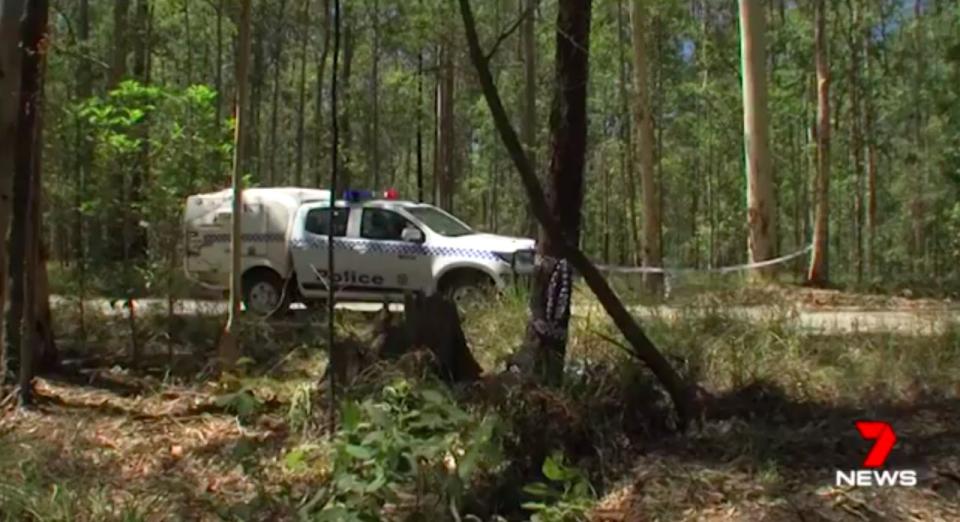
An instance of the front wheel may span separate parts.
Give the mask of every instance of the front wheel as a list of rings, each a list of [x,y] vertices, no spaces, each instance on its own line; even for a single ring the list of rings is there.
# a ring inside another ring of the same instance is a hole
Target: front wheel
[[[284,280],[275,272],[268,269],[254,269],[243,276],[243,301],[246,311],[256,315],[266,317],[282,309],[289,299],[289,292],[284,292]]]
[[[469,271],[449,274],[440,285],[439,292],[446,298],[454,302],[462,314],[472,312],[489,300],[495,294],[496,286],[490,277],[480,272]]]

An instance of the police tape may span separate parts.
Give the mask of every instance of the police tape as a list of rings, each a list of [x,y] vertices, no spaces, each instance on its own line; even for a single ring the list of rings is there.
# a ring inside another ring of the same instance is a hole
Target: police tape
[[[691,268],[636,267],[631,267],[611,265],[598,265],[597,269],[602,272],[617,273],[656,273],[663,274],[700,273],[728,273],[759,268],[781,264],[806,254],[812,250],[814,245],[810,244],[802,249],[792,253],[772,259],[756,262],[723,267],[699,269]]]

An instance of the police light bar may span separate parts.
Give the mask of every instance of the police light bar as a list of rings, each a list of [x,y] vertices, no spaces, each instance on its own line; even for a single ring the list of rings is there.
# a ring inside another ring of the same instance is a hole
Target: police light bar
[[[358,202],[373,198],[371,191],[355,190],[346,190],[343,195],[343,199],[347,202]]]
[[[366,200],[373,199],[375,195],[387,200],[394,200],[398,199],[399,195],[398,191],[394,188],[390,188],[385,191],[375,193],[369,190],[354,190],[352,189],[344,191],[343,196],[344,201],[351,203],[361,202]]]

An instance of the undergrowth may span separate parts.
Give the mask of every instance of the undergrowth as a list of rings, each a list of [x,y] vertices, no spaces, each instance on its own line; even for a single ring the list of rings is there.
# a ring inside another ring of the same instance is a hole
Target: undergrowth
[[[475,385],[452,388],[402,366],[377,368],[338,402],[337,431],[329,435],[329,400],[320,381],[326,362],[322,322],[303,315],[278,321],[251,321],[245,325],[246,356],[239,373],[214,385],[207,364],[222,317],[215,314],[178,315],[173,329],[162,311],[142,311],[133,333],[123,312],[86,310],[86,343],[63,342],[71,357],[100,357],[102,370],[152,382],[143,390],[144,400],[160,400],[167,393],[189,393],[208,401],[216,416],[234,419],[240,433],[265,429],[279,437],[276,453],[259,448],[215,454],[248,480],[256,481],[256,498],[228,499],[209,493],[207,511],[233,513],[228,507],[243,504],[249,515],[262,500],[279,519],[352,520],[532,520],[554,522],[584,520],[598,500],[628,474],[637,451],[650,441],[671,440],[670,406],[666,396],[599,308],[579,308],[572,320],[564,386],[554,390],[499,380],[504,359],[519,346],[525,329],[526,297],[518,293],[504,296],[464,318],[469,344],[490,376]],[[796,309],[787,305],[770,307],[763,317],[739,315],[736,308],[717,302],[644,317],[640,322],[682,374],[706,388],[720,405],[726,398],[762,413],[762,401],[868,408],[880,404],[905,404],[939,398],[955,398],[960,391],[960,326],[944,315],[936,334],[877,333],[835,334],[802,330],[796,324]],[[48,461],[56,460],[24,422],[0,435],[0,464],[8,471],[0,480],[0,520],[146,520],[168,508],[175,491],[142,489],[120,492],[62,475]],[[750,420],[708,425],[696,436],[708,442],[738,434],[716,449],[727,460],[751,458],[750,472],[775,488],[785,469],[773,459],[781,447],[758,445]],[[361,314],[339,314],[338,330],[357,339],[369,335],[369,318]],[[66,303],[55,312],[61,339],[77,333],[75,303]],[[134,334],[142,341],[149,364],[130,370],[124,358]],[[210,418],[182,419],[185,435]]]

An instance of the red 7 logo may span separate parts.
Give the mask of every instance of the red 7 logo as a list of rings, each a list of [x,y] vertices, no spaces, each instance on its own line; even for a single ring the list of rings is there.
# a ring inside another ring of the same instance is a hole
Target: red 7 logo
[[[856,421],[855,424],[862,438],[876,441],[864,460],[863,467],[868,468],[878,468],[883,466],[888,456],[897,440],[897,437],[890,424],[882,421]]]

